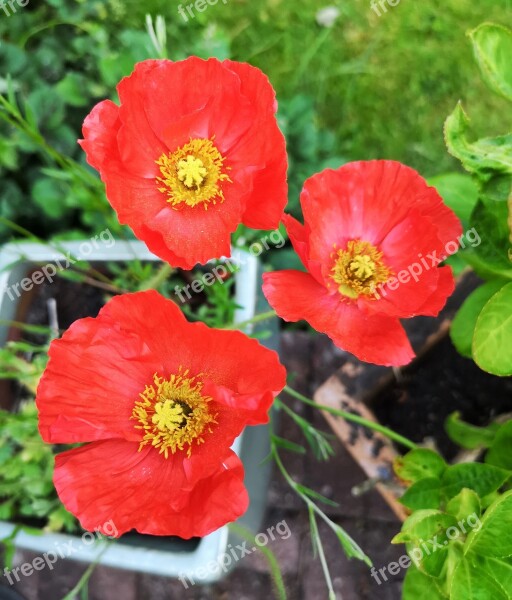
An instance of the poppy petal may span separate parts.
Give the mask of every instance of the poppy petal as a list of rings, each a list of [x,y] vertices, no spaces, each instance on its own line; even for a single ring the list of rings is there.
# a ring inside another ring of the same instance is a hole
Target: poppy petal
[[[116,135],[121,125],[119,117],[119,107],[110,100],[106,100],[97,104],[86,118],[83,125],[83,132],[84,138],[78,142],[86,153],[88,163],[97,170],[101,172],[106,161],[113,155],[118,155]]]
[[[190,485],[186,477],[181,461],[170,458],[166,459],[153,448],[143,448],[141,452],[137,452],[137,444],[120,440],[109,440],[90,444],[57,455],[55,463],[54,483],[60,498],[66,508],[78,517],[85,530],[97,530],[109,536],[115,526],[117,536],[134,529],[143,534],[160,535],[176,535],[186,539],[196,536],[203,536],[236,519],[244,513],[248,505],[248,496],[243,484],[243,467],[237,456],[230,451],[216,471]]]
[[[49,351],[49,362],[38,386],[36,400],[39,413],[39,429],[44,441],[51,443],[74,443],[120,437],[128,440],[140,440],[141,434],[135,428],[131,416],[135,402],[159,366],[154,357],[149,356],[147,347],[140,337],[128,334],[113,322],[90,318],[77,321],[65,332],[61,339],[52,341]]]
[[[355,303],[342,300],[336,293],[331,294],[309,274],[291,270],[264,274],[263,291],[270,304],[283,320],[290,321],[305,320],[316,330],[327,334],[337,346],[356,355],[360,360],[388,366],[398,366],[406,364],[412,360],[414,354],[404,330],[397,319],[380,315],[367,315],[357,308]]]

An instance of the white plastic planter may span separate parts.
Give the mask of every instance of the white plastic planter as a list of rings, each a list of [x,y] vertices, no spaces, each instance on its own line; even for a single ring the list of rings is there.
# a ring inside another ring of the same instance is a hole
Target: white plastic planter
[[[208,583],[220,579],[225,572],[221,569],[206,568],[225,554],[233,540],[226,526],[201,539],[195,544],[174,538],[170,539],[128,533],[115,543],[109,545],[100,558],[99,563],[108,566],[172,577],[192,575],[195,582]],[[7,293],[37,266],[43,266],[59,259],[63,261],[66,253],[82,257],[80,249],[82,242],[59,243],[60,251],[47,245],[23,242],[7,244],[0,249],[0,320],[5,322],[15,319],[19,303],[24,297],[11,293],[12,299]],[[238,522],[256,534],[261,524],[266,502],[266,493],[270,470],[270,463],[261,464],[269,451],[269,426],[248,427],[234,443],[233,448],[243,461],[245,469],[245,484],[249,492],[250,504],[248,511]],[[238,307],[235,317],[236,323],[250,319],[258,312],[269,310],[261,291],[261,273],[259,259],[243,251],[234,250],[233,255],[240,265],[240,269],[235,275],[235,296]],[[95,561],[104,549],[104,543],[85,544],[80,537],[64,534],[42,533],[36,536],[20,531],[16,537],[15,546],[36,552],[41,555],[64,547],[72,541],[74,550],[72,559],[87,562]],[[130,260],[155,261],[160,260],[149,251],[144,243],[137,241],[117,241],[109,248],[99,245],[87,255],[86,260],[93,264]],[[277,349],[277,325],[275,321],[264,323],[263,329],[272,329],[274,335],[262,342],[265,346]],[[0,521],[0,540],[9,535],[16,526],[12,523]],[[0,324],[0,345],[4,345],[8,339],[9,327]],[[205,511],[209,507],[205,501]]]

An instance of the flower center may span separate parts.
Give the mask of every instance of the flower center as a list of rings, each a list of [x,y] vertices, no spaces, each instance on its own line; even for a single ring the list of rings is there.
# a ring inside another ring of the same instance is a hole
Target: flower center
[[[192,188],[195,186],[198,190],[203,183],[208,172],[200,158],[196,158],[189,154],[185,159],[180,160],[177,165],[178,169],[178,179],[188,188]]]
[[[229,168],[224,165],[225,159],[213,143],[213,139],[199,139],[194,139],[171,153],[161,155],[156,162],[160,170],[160,176],[156,178],[158,190],[167,196],[167,201],[175,208],[184,205],[192,207],[202,204],[206,210],[210,203],[214,204],[224,200],[223,182],[232,182],[227,173]]]
[[[188,377],[188,370],[184,370],[180,367],[178,374],[173,374],[167,379],[154,375],[152,384],[146,386],[133,410],[132,418],[138,421],[134,428],[144,430],[144,437],[140,444],[139,451],[149,443],[156,448],[168,459],[169,451],[173,454],[179,450],[184,450],[187,446],[187,456],[191,455],[193,442],[199,444],[204,442],[203,434],[211,431],[211,425],[216,423],[216,415],[211,414],[208,404],[212,399],[201,394],[203,384],[195,377]]]
[[[374,246],[368,242],[360,240],[350,240],[345,250],[337,249],[335,245],[332,255],[334,262],[330,276],[338,286],[338,291],[344,296],[356,300],[360,295],[375,296],[377,285],[388,280],[393,272],[382,262],[383,254]]]

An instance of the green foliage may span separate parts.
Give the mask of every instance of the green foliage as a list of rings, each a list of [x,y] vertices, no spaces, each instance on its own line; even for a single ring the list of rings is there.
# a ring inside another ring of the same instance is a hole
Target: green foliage
[[[305,504],[308,509],[311,539],[314,556],[319,558],[327,585],[329,600],[335,600],[335,595],[332,580],[325,556],[320,533],[317,522],[319,518],[323,521],[336,536],[347,557],[356,558],[371,566],[371,561],[357,544],[343,528],[329,518],[316,502],[318,501],[332,506],[333,502],[312,489],[298,483],[293,479],[282,462],[279,450],[283,449],[295,452],[299,451],[295,444],[283,443],[283,439],[272,435],[271,440],[271,455],[282,475],[288,484]]]
[[[95,233],[107,227],[118,234],[120,228],[105,198],[102,184],[92,170],[85,166],[84,154],[77,144],[83,120],[94,104],[105,98],[115,98],[115,85],[132,71],[135,63],[148,58],[157,58],[166,49],[156,48],[153,38],[144,31],[144,14],[133,24],[125,4],[114,0],[87,2],[80,0],[55,0],[21,10],[12,18],[0,18],[0,94],[9,93],[0,107],[0,175],[2,182],[0,193],[0,215],[15,221],[43,238],[77,228]],[[195,35],[190,35],[190,27],[179,26],[174,19],[168,28],[173,59],[180,59],[192,54],[225,58],[229,55],[229,41],[220,28],[211,27],[203,32],[195,26]],[[4,241],[10,232],[0,224],[0,241]],[[88,174],[88,181],[75,177],[80,168]],[[162,20],[156,20],[157,33],[162,37]],[[128,28],[123,24],[128,21],[132,24]],[[65,158],[66,166],[60,159]]]
[[[17,342],[11,341],[4,347],[0,349],[0,379],[14,379],[21,383],[31,392],[35,395],[38,383],[46,365],[48,358],[46,352],[48,347],[44,346],[39,347],[22,341]],[[27,353],[33,357],[30,361],[23,357],[20,353]]]
[[[297,95],[293,99],[279,102],[279,123],[287,141],[289,168],[289,202],[287,210],[297,218],[301,218],[299,198],[304,181],[315,173],[327,168],[338,168],[347,161],[341,157],[336,155],[335,142],[335,137],[333,133],[321,128],[312,98],[304,95]]]
[[[405,579],[402,598],[406,600],[429,598],[455,600],[512,599],[512,539],[509,534],[512,523],[512,491],[509,486],[512,479],[512,420],[502,424],[494,423],[487,427],[477,427],[463,423],[455,412],[447,421],[447,431],[454,440],[466,448],[487,449],[484,462],[448,465],[434,451],[422,449],[413,450],[396,462],[395,469],[399,477],[411,484],[401,499],[402,503],[413,511],[392,543],[404,543],[412,562]]]
[[[461,220],[466,229],[468,228],[472,211],[478,199],[478,187],[471,177],[463,174],[454,172],[436,176],[429,179],[428,183],[436,188],[446,205],[454,211]]]
[[[0,520],[22,520],[42,525],[48,531],[77,531],[76,519],[65,510],[57,496],[52,481],[54,461],[54,451],[52,446],[43,442],[38,431],[37,411],[34,403],[30,401],[23,405],[20,411],[16,413],[0,410]]]
[[[509,282],[493,295],[485,305],[478,317],[473,336],[473,356],[476,363],[484,370],[501,376],[512,375],[512,320],[511,316],[512,300],[512,282]]]
[[[478,318],[483,308],[487,303],[505,284],[507,280],[497,279],[488,282],[478,288],[468,296],[454,318],[450,332],[452,341],[459,352],[464,356],[472,359],[472,348],[473,336]]]
[[[404,457],[400,457],[395,460],[394,468],[398,476],[405,482],[410,483],[414,483],[424,478],[440,476],[444,471],[446,467],[445,461],[435,452],[431,450],[423,448],[418,448],[410,452]]]
[[[461,308],[452,325],[451,336],[456,347],[463,356],[472,357],[482,369],[490,373],[503,376],[512,374],[512,340],[510,320],[512,266],[511,258],[512,228],[512,133],[470,141],[470,122],[460,103],[445,122],[445,139],[449,152],[461,161],[462,165],[472,176],[474,186],[477,190],[477,201],[474,195],[468,196],[465,204],[458,192],[452,192],[450,204],[463,222],[478,232],[481,242],[461,253],[460,257],[488,282],[470,295]],[[510,65],[510,52],[512,48],[512,31],[501,26],[487,23],[470,32],[474,52],[484,80],[493,91],[512,102],[512,69]]]
[[[499,424],[492,424],[487,427],[478,427],[464,422],[460,420],[460,414],[457,411],[448,417],[445,423],[445,429],[451,439],[457,444],[463,448],[467,449],[486,448],[490,447],[496,433],[499,428]]]
[[[512,32],[507,28],[491,23],[484,23],[470,33],[473,44],[473,48],[482,74],[486,82],[493,91],[501,95],[508,100],[512,101],[512,65],[510,59],[512,55]]]

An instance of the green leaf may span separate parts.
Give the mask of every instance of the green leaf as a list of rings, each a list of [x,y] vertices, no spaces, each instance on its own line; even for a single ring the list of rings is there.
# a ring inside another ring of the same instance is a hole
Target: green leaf
[[[511,420],[501,426],[497,432],[494,440],[485,458],[485,462],[492,465],[506,469],[512,470],[512,420]]]
[[[481,513],[481,504],[479,496],[472,490],[464,488],[460,493],[449,501],[446,507],[446,512],[454,516],[459,521],[466,520],[468,516],[474,516],[479,517]]]
[[[475,271],[485,279],[498,276],[512,279],[512,263],[509,257],[510,242],[509,237],[510,233],[507,222],[508,218],[508,212],[507,203],[490,200],[485,197],[481,197],[472,213],[470,225],[479,233],[480,243],[476,246],[469,248],[461,254],[465,261],[474,267]]]
[[[506,203],[511,193],[512,187],[512,176],[507,174],[497,174],[483,184],[480,191],[480,196],[485,199],[496,202],[504,202]]]
[[[444,600],[448,597],[441,592],[434,579],[428,576],[423,573],[413,565],[411,565],[407,572],[404,582],[402,593],[402,600]]]
[[[504,173],[512,173],[512,134],[490,138],[483,138],[475,142],[470,142],[467,137],[469,129],[469,119],[459,103],[451,115],[447,118],[444,128],[445,140],[449,153],[459,159],[466,170],[477,174],[483,179],[487,179],[496,171]]]
[[[306,454],[306,449],[302,446],[291,441],[285,439],[278,436],[273,436],[273,439],[276,445],[277,446],[283,449],[300,454]]]
[[[474,490],[481,498],[499,489],[507,480],[511,474],[510,472],[487,464],[477,463],[466,463],[453,465],[447,468],[442,478],[442,493],[449,499],[453,498],[459,494],[465,487]]]
[[[392,544],[403,543],[410,543],[415,544],[427,540],[433,540],[436,535],[439,539],[439,541],[443,541],[447,539],[446,532],[450,527],[457,527],[457,520],[452,516],[437,510],[419,510],[409,517],[403,525],[402,531],[393,538]]]
[[[460,420],[460,412],[454,412],[445,420],[445,429],[450,439],[463,448],[467,449],[486,448],[490,447],[494,439],[496,432],[500,426],[497,424],[492,424],[487,427],[477,427]]]
[[[500,558],[504,558],[512,556],[512,535],[509,534],[512,530],[512,490],[503,495],[488,508],[483,517],[479,529],[474,528],[468,536],[464,550],[466,555],[470,552],[474,554],[479,554],[487,557]]]
[[[89,96],[87,88],[88,83],[86,78],[78,73],[72,72],[68,72],[65,76],[55,87],[56,90],[65,103],[77,107],[86,106],[89,102]]]
[[[422,448],[412,450],[402,457],[398,457],[394,462],[394,469],[398,476],[404,481],[408,483],[413,483],[418,481],[427,477],[440,477],[447,466],[442,457],[433,450]]]
[[[478,199],[478,187],[471,177],[467,175],[458,173],[448,173],[428,179],[428,184],[434,186],[443,199],[444,203],[454,211],[459,218],[464,224],[468,224],[473,209]]]
[[[484,80],[493,91],[507,99],[512,101],[512,31],[505,27],[491,23],[484,23],[469,33],[473,45],[473,49]]]
[[[465,557],[459,564],[455,571],[452,582],[450,600],[510,600],[510,597],[503,588],[484,567],[483,565],[472,562]]]
[[[450,331],[450,336],[453,343],[459,353],[468,358],[472,358],[472,344],[474,331],[478,316],[486,303],[507,281],[499,279],[486,283],[478,288],[468,296],[457,313],[452,323]]]
[[[434,577],[440,577],[443,572],[448,554],[451,539],[448,535],[452,530],[459,531],[457,522],[453,516],[437,511],[418,511],[405,522],[401,532],[393,539],[391,543],[406,543],[407,552],[417,567],[425,573]]]
[[[329,506],[334,507],[338,507],[339,505],[338,503],[332,500],[310,488],[301,484],[296,484],[296,488],[298,492],[305,495],[314,500],[319,501]]]
[[[412,510],[427,509],[438,509],[441,501],[441,482],[439,478],[425,478],[418,481],[408,488],[399,500],[403,505]]]
[[[61,218],[68,211],[64,201],[65,195],[69,188],[66,184],[60,181],[46,178],[38,178],[32,189],[32,198],[35,204],[49,217],[53,219]]]
[[[491,297],[482,310],[477,320],[473,340],[473,354],[475,362],[485,371],[497,375],[503,376],[512,375],[512,282],[503,287]]]
[[[488,574],[495,580],[509,593],[509,597],[512,598],[512,558],[503,559],[491,558],[487,557],[480,560],[483,567]]]

